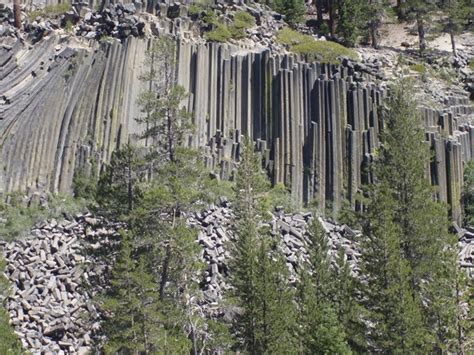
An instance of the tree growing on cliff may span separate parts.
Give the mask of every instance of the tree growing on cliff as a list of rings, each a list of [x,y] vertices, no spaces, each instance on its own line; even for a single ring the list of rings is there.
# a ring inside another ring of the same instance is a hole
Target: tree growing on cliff
[[[260,161],[251,142],[245,141],[238,170],[235,179],[235,233],[236,237],[233,248],[233,260],[231,264],[231,281],[235,289],[233,296],[241,311],[235,322],[235,331],[239,349],[243,349],[251,353],[291,353],[296,345],[296,336],[295,310],[292,300],[293,296],[288,284],[288,269],[276,244],[262,225],[266,213],[261,202],[263,197],[269,188],[269,183],[261,168]]]
[[[381,348],[414,351],[424,348],[427,352],[442,351],[456,347],[455,336],[456,323],[455,282],[450,275],[455,275],[456,261],[452,236],[448,234],[446,207],[433,200],[433,191],[426,177],[426,170],[430,160],[429,148],[424,141],[424,134],[414,98],[411,83],[407,80],[402,80],[392,88],[385,113],[385,130],[382,136],[382,148],[373,169],[376,183],[369,194],[368,210],[364,218],[363,274],[367,275],[367,299],[369,304],[365,304],[374,323],[379,325],[373,330],[374,340]]]
[[[97,201],[102,211],[112,217],[117,219],[128,220],[141,195],[140,183],[144,179],[146,171],[145,166],[145,161],[136,147],[128,143],[113,153],[111,160],[109,164],[101,175],[98,183],[96,195]]]
[[[271,7],[276,11],[285,16],[285,20],[290,26],[294,26],[299,23],[303,21],[306,12],[306,8],[304,0],[271,0],[270,3]]]
[[[399,16],[405,18],[409,20],[415,20],[416,24],[419,41],[419,48],[421,52],[425,51],[427,46],[426,37],[426,24],[430,21],[433,14],[438,8],[437,2],[433,0],[407,0],[400,3],[399,12]]]
[[[176,59],[176,42],[170,37],[164,36],[151,42],[146,58],[147,69],[139,78],[148,85],[147,89],[140,93],[138,103],[142,110],[143,115],[135,120],[145,126],[140,138],[145,140],[145,144],[151,146],[152,153],[156,155],[154,161],[165,159],[174,162],[176,149],[180,147],[186,134],[190,132],[192,126],[189,114],[182,105],[187,96],[185,89],[176,83],[175,73]]]

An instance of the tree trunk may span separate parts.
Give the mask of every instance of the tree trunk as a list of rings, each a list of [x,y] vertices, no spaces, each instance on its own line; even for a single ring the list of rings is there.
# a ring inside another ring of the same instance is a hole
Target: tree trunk
[[[378,29],[378,25],[374,22],[372,22],[370,28],[370,30],[371,44],[374,49],[378,49],[379,48],[379,44],[378,40],[379,36]]]
[[[405,0],[397,0],[397,7],[396,5],[398,19],[401,20],[405,20],[406,18],[406,11],[403,5],[405,2]]]
[[[169,264],[171,256],[171,251],[170,242],[166,247],[165,256],[163,262],[161,275],[159,291],[159,295],[160,301],[164,301],[164,292],[166,284],[168,280],[169,268]]]
[[[419,39],[419,50],[423,52],[426,48],[426,40],[425,35],[424,22],[420,14],[417,14],[416,20],[417,22],[417,27]]]
[[[16,28],[20,29],[21,27],[21,21],[20,4],[20,0],[14,0],[13,8],[14,16],[14,24]]]
[[[132,167],[131,154],[130,147],[127,148],[129,149],[128,156],[128,198],[128,210],[129,214],[132,211],[133,207],[133,186]]]
[[[450,31],[450,36],[452,48],[453,56],[456,56],[457,54],[456,49],[455,38],[454,31]]]
[[[329,27],[331,35],[334,35],[336,31],[336,6],[334,2],[336,0],[329,0],[328,2],[329,22]]]
[[[174,134],[172,124],[172,119],[176,119],[175,115],[171,112],[169,112],[168,115],[167,122],[168,138],[168,142],[169,158],[170,162],[175,162],[174,145],[174,138],[173,140]]]
[[[164,301],[164,292],[169,276],[169,265],[171,257],[171,238],[169,238],[168,243],[166,247],[165,256],[163,262],[161,276],[159,289],[159,293],[160,301]],[[172,216],[172,229],[173,231],[175,227],[176,217],[176,209],[173,209]]]
[[[320,28],[323,23],[323,0],[317,0],[316,3],[317,13],[317,17],[318,25]]]

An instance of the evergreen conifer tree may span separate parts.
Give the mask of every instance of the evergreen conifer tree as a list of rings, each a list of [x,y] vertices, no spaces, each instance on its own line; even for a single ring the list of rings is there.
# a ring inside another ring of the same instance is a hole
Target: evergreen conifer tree
[[[362,274],[367,277],[366,297],[368,309],[374,323],[373,338],[378,347],[406,351],[443,351],[454,345],[456,317],[455,281],[451,276],[455,274],[456,262],[453,240],[447,229],[447,213],[445,207],[433,199],[434,194],[426,175],[430,157],[410,84],[407,80],[402,80],[392,88],[385,116],[385,130],[382,137],[383,145],[374,168],[375,184],[371,189],[364,226],[363,265]]]
[[[293,26],[303,21],[304,16],[306,12],[306,9],[304,0],[272,0],[270,3],[273,9],[278,12],[285,16],[285,20],[289,25]]]
[[[427,46],[426,39],[426,23],[430,20],[432,15],[438,8],[438,3],[433,0],[407,0],[400,3],[399,12],[399,16],[411,20],[415,20],[416,22],[417,29],[419,41],[419,48],[421,52],[425,51]]]
[[[311,241],[310,252],[310,265],[306,265],[301,269],[298,290],[300,344],[302,353],[333,354],[350,354],[351,352],[346,340],[347,336],[343,324],[338,318],[338,312],[335,296],[338,285],[335,271],[331,264],[328,243],[325,233],[317,217],[313,221],[310,228]]]
[[[158,295],[156,282],[153,277],[147,270],[147,263],[143,257],[136,258],[134,254],[136,252],[133,247],[130,233],[124,232],[120,252],[112,273],[110,283],[110,288],[102,300],[103,308],[108,312],[109,316],[104,325],[104,330],[108,337],[108,341],[105,349],[107,353],[151,354],[161,351],[184,351],[189,348],[188,339],[175,330],[174,332],[168,327],[164,327],[166,316],[162,309]]]
[[[294,305],[292,301],[293,295],[288,283],[288,270],[276,243],[265,230],[262,225],[266,213],[262,205],[262,196],[268,191],[269,183],[261,168],[260,159],[254,151],[253,144],[246,140],[243,148],[240,164],[235,179],[235,192],[236,196],[235,207],[235,238],[231,268],[231,280],[234,287],[234,296],[242,313],[236,318],[235,326],[239,347],[253,354],[288,353],[294,350],[296,338],[296,317]]]

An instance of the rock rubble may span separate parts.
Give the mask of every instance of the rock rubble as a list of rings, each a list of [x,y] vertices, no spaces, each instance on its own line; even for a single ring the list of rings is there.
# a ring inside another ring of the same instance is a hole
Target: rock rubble
[[[96,218],[89,214],[83,214],[60,222],[52,220],[36,226],[26,238],[9,243],[2,242],[3,255],[7,263],[5,274],[14,286],[5,301],[12,323],[25,348],[35,354],[84,354],[90,351],[95,340],[101,339],[100,323],[103,317],[92,301],[93,296],[104,291],[113,265],[119,240],[118,230],[124,226],[111,223],[102,218]],[[230,244],[235,238],[232,227],[233,212],[226,198],[222,198],[219,203],[189,217],[188,224],[199,229],[197,241],[202,248],[201,257],[207,266],[200,280],[202,294],[197,305],[206,317],[231,320],[237,310],[221,301],[231,289],[229,278]],[[314,218],[311,213],[285,213],[279,208],[272,216],[269,226],[272,238],[278,238],[279,246],[284,254],[290,273],[290,281],[295,282],[302,261],[308,261],[308,251],[311,241],[308,229]],[[318,217],[327,237],[331,260],[335,263],[341,250],[353,274],[359,274],[358,264],[360,256],[358,241],[360,232]],[[474,228],[461,229],[455,225],[460,247],[459,255],[460,265],[468,270],[469,276],[474,277]]]
[[[201,229],[198,236],[198,241],[202,248],[202,257],[207,265],[202,282],[203,300],[200,305],[207,317],[214,317],[225,316],[229,309],[222,308],[222,300],[225,294],[232,287],[228,284],[230,252],[229,243],[235,239],[232,227],[233,212],[225,200],[220,206],[212,206],[206,210],[193,216],[191,224],[198,225]],[[308,248],[311,244],[308,228],[313,218],[311,213],[284,214],[282,210],[273,214],[270,224],[272,237],[280,239],[280,247],[285,256],[290,273],[290,282],[296,282],[297,273],[302,261],[308,261]],[[321,223],[326,233],[333,262],[335,262],[339,251],[342,247],[347,261],[354,275],[358,272],[357,264],[360,253],[357,249],[357,241],[361,232],[351,230],[347,225],[338,225],[320,218]]]
[[[107,226],[104,220],[85,214],[74,219],[58,222],[54,219],[33,229],[28,237],[11,243],[3,243],[3,255],[7,263],[5,274],[13,284],[11,293],[6,300],[6,306],[16,333],[26,349],[35,354],[87,354],[100,327],[100,315],[90,298],[102,289],[109,266],[102,263],[89,251],[112,245],[117,239],[116,225]]]

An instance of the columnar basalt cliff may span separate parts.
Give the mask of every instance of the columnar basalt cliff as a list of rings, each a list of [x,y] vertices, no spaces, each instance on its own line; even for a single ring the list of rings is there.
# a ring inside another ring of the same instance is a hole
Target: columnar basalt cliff
[[[224,178],[231,174],[234,160],[238,159],[240,135],[247,135],[253,138],[264,158],[264,162],[273,182],[289,185],[295,199],[304,202],[317,199],[319,206],[338,210],[346,200],[357,209],[356,196],[362,184],[371,180],[365,168],[373,158],[383,124],[380,107],[387,92],[374,83],[376,78],[359,70],[349,61],[340,66],[306,62],[292,55],[275,53],[268,49],[246,49],[229,44],[197,43],[188,39],[178,39],[177,79],[190,94],[185,105],[194,113],[195,133],[188,138],[191,145],[205,150],[209,167]],[[21,42],[5,43],[0,48],[0,146],[1,150],[0,191],[33,190],[70,191],[75,171],[84,170],[89,173],[108,161],[113,151],[141,131],[134,119],[141,114],[136,100],[143,84],[138,77],[142,71],[148,40],[130,37],[122,41],[105,41],[73,40],[51,35],[31,47]],[[459,220],[463,164],[473,156],[474,128],[470,123],[474,111],[467,98],[446,98],[446,109],[440,111],[422,107],[427,133],[427,142],[433,149],[436,158],[429,170],[433,184],[438,186],[438,197],[451,206],[453,219]]]

